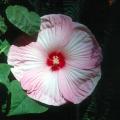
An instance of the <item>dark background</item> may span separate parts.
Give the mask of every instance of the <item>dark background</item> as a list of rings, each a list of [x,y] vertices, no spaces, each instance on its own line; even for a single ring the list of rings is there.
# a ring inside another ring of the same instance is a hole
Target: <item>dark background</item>
[[[102,48],[103,52],[102,73],[102,78],[93,94],[79,105],[68,104],[63,106],[57,107],[51,107],[47,112],[40,114],[33,114],[14,116],[6,118],[1,116],[0,120],[59,120],[57,119],[66,120],[119,120],[120,106],[120,102],[119,104],[120,98],[120,80],[119,82],[120,76],[120,60],[119,56],[120,46],[119,42],[120,40],[120,1],[118,0],[114,1],[112,5],[113,6],[110,6],[108,0],[79,0],[79,10],[76,16],[78,21],[88,26],[94,34],[99,43]],[[36,0],[32,2],[34,0],[8,0],[9,4],[17,4],[25,6],[30,10],[36,11],[40,16],[45,14],[54,13],[63,13],[65,12],[64,7],[64,2],[66,1],[72,1],[73,3],[74,4],[76,0],[73,1],[71,0]],[[5,38],[9,38],[11,43],[13,43],[15,38],[21,34],[23,33],[20,31],[12,25],[6,19],[6,22],[8,26],[8,30],[6,34],[0,37],[2,38],[7,37]],[[0,6],[0,14],[5,17],[6,17],[4,11],[8,4],[3,4],[1,1]],[[94,99],[95,99],[95,109],[93,105],[92,110],[88,110],[89,107]],[[86,119],[84,118],[86,114],[86,112],[90,119]],[[0,59],[0,63],[1,62],[7,61],[4,59]]]

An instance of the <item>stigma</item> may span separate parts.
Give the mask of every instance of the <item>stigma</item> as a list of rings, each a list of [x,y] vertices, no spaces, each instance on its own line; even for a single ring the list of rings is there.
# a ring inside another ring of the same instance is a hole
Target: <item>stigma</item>
[[[60,52],[51,52],[48,56],[46,64],[50,67],[52,71],[57,71],[64,67],[65,65],[65,59],[64,55]]]

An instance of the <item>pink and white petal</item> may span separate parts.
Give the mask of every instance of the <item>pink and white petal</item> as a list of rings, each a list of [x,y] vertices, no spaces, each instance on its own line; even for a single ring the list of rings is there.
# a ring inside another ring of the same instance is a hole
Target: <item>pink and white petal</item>
[[[93,39],[95,45],[99,48],[100,47],[97,41],[96,40],[95,36],[94,36],[88,27],[82,24],[75,22],[73,22],[73,27],[75,31],[82,31],[88,34],[91,39]]]
[[[52,72],[49,68],[44,66],[44,68],[33,70],[30,71],[25,74],[24,75],[21,81],[22,88],[27,91],[27,95],[33,99],[34,99],[41,102],[49,105],[58,106],[63,104],[66,103],[66,100],[65,100],[60,92],[58,84],[58,74],[54,72]]]
[[[65,25],[67,23],[71,23],[72,21],[72,19],[68,16],[60,14],[52,14],[48,15],[45,15],[41,17],[41,24],[40,28],[41,30],[45,29],[49,28],[48,29],[53,27],[57,25],[63,25],[61,24]]]
[[[52,23],[50,24],[54,24],[54,26],[50,28],[46,29],[43,29],[43,30],[39,32],[37,40],[41,45],[47,49],[54,49],[59,47],[60,50],[61,48],[62,47],[67,44],[67,43],[70,39],[70,37],[73,31],[73,25],[72,21],[68,19],[68,18],[63,15],[54,15],[55,17],[50,18],[50,22],[53,22],[52,19],[56,19],[53,21],[57,23]],[[60,23],[58,25],[57,21],[58,22]],[[52,16],[51,14],[50,16]]]
[[[37,43],[33,42],[28,45],[21,47],[19,47],[12,45],[9,51],[8,56],[8,64],[14,67],[11,69],[13,73],[17,80],[18,78],[19,82],[22,77],[24,73],[25,72],[34,68],[36,68],[41,67],[44,63],[45,65],[46,51]]]
[[[67,55],[66,53],[67,58],[66,63],[72,66],[77,67],[81,69],[88,69],[93,68],[100,65],[100,64],[102,57],[101,53],[101,49],[98,45],[95,39],[92,39],[95,37],[91,34],[88,34],[87,32],[79,30],[80,31],[77,31],[75,30],[72,35],[70,42],[65,46],[64,51],[66,51]]]
[[[59,73],[59,86],[60,90],[63,95],[64,98],[69,101],[75,104],[77,104],[81,102],[92,93],[98,82],[101,76],[101,73],[100,68],[98,68],[91,70],[81,70],[77,68],[73,67],[69,67],[71,66],[67,67],[63,70],[62,69]]]
[[[89,34],[89,36],[90,34],[92,38],[93,36],[93,34],[92,33],[86,25],[76,22],[73,22],[74,26],[73,24],[75,30],[76,30],[80,31],[78,30],[83,31]]]

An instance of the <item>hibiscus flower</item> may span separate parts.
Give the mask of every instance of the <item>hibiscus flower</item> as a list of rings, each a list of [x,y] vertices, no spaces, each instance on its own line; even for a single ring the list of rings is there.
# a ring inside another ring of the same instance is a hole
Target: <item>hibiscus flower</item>
[[[59,14],[52,14],[41,17],[41,21],[40,30],[36,41],[32,42],[27,45],[23,46],[12,45],[8,54],[8,64],[13,66],[11,70],[13,74],[20,83],[23,89],[26,91],[27,95],[33,99],[49,105],[59,106],[67,102],[71,102],[77,104],[81,102],[88,96],[92,93],[97,84],[100,79],[101,75],[101,69],[100,65],[102,56],[101,53],[101,49],[96,40],[94,36],[88,28],[84,25],[80,24],[76,22],[73,22],[71,18],[65,15]]]

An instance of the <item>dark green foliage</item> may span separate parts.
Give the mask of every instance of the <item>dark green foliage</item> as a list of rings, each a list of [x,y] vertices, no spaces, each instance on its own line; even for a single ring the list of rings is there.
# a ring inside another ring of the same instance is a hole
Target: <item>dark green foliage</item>
[[[0,35],[4,34],[7,30],[7,27],[4,21],[4,19],[1,15],[0,17]]]
[[[10,45],[7,40],[1,41],[0,39],[0,54],[3,53],[4,53],[6,56],[9,50]]]
[[[29,12],[27,8],[26,8],[22,6],[16,5],[14,6],[8,6],[6,10],[6,15],[9,21],[18,28],[22,31],[29,35],[33,35],[39,31],[40,22],[40,18],[39,15],[38,15],[34,12]]]

